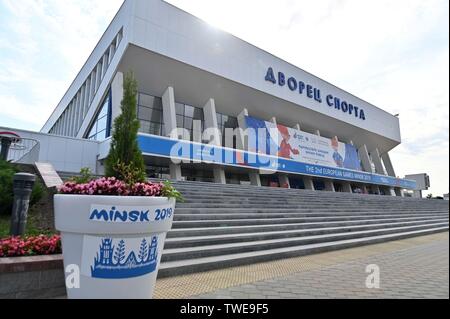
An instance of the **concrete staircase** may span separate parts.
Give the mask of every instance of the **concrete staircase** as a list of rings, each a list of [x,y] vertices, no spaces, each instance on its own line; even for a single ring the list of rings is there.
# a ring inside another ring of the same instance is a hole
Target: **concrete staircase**
[[[167,236],[158,277],[164,277],[291,257],[359,246],[447,231],[449,223],[449,205],[447,201],[417,199],[341,193],[320,192],[235,185],[223,185],[195,182],[174,182],[174,186],[182,193],[187,201],[177,204],[172,231]]]

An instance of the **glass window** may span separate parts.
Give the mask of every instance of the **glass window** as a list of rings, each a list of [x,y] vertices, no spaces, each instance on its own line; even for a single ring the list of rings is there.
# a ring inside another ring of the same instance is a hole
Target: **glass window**
[[[142,121],[141,119],[140,124],[140,130],[139,130],[140,132],[149,134],[150,132],[150,122],[146,121]]]
[[[164,122],[163,121],[163,113],[161,111],[157,110],[151,110],[150,119],[150,121],[160,123]]]
[[[162,99],[160,98],[145,94],[140,93],[139,98],[139,105],[154,109],[161,110],[162,110]]]
[[[194,114],[193,118],[197,120],[204,120],[204,114],[203,109],[199,108],[194,108]]]
[[[108,108],[105,104],[104,108],[103,106],[98,116],[99,118],[106,117],[108,114]]]
[[[148,133],[155,135],[161,135],[161,125],[160,123],[156,123],[150,122],[150,132]]]
[[[151,109],[147,107],[140,106],[138,109],[138,119],[143,120],[148,120],[150,119]]]
[[[233,128],[233,129],[238,127],[238,123],[237,118],[227,116],[227,117],[223,117],[223,126],[227,128]],[[226,120],[224,119],[226,118]]]
[[[176,114],[179,115],[184,116],[184,110],[185,108],[183,104],[177,103],[176,104]]]
[[[187,130],[192,130],[193,128],[193,119],[191,118],[185,117],[184,120],[184,128],[189,129]]]
[[[217,122],[219,127],[222,126],[222,114],[218,113],[217,114]]]
[[[153,103],[153,97],[148,95],[144,94],[141,93],[139,96],[139,105],[149,107],[151,107]]]
[[[156,97],[154,98],[153,107],[155,109],[160,110],[162,111],[163,109],[162,98]]]
[[[110,136],[111,126],[111,107],[110,92],[103,102],[101,107],[87,135],[87,139],[101,141],[105,139]]]
[[[140,106],[139,109],[138,115],[138,119],[161,123],[163,119],[163,113],[159,110],[151,109],[146,107]]]
[[[184,126],[184,118],[183,116],[177,115],[177,127],[179,128],[183,128]]]
[[[195,111],[194,107],[187,105],[185,105],[185,114],[183,114],[187,117],[193,118],[194,116],[194,109]]]
[[[97,125],[97,131],[104,131],[102,130],[106,131],[107,127],[107,116],[104,116],[104,117],[98,120]]]
[[[105,140],[107,138],[106,134],[106,130],[104,130],[102,131],[98,133],[97,132],[96,140],[99,141]]]

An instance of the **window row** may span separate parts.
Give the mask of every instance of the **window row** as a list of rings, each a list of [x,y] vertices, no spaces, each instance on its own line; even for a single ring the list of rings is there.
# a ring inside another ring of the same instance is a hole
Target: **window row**
[[[89,140],[103,141],[111,135],[111,128],[112,124],[111,117],[111,110],[112,106],[111,101],[111,96],[110,91],[107,96],[101,105],[102,105],[91,127],[87,136]]]
[[[110,65],[119,45],[123,37],[123,29],[121,29],[106,50],[98,62],[81,87],[58,120],[50,131],[51,134],[75,137],[78,133],[86,116],[90,106]],[[84,137],[89,138],[89,134],[88,134]]]

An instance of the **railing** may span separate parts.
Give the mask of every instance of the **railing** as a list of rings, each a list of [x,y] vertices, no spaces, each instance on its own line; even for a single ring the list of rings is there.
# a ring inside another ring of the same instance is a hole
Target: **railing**
[[[37,140],[25,138],[21,138],[19,142],[11,144],[8,156],[8,161],[15,163],[28,164],[33,164],[39,160],[40,143]]]

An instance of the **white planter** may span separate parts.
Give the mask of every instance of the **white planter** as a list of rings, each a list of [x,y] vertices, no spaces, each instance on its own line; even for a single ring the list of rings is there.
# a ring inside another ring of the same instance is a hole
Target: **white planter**
[[[153,293],[166,234],[172,227],[173,217],[175,206],[175,200],[159,197],[88,196],[83,195],[55,195],[54,201],[56,229],[61,232],[64,263],[65,269],[80,269],[80,288],[74,288],[68,287],[67,291],[69,299],[148,299],[152,298]],[[70,275],[73,280],[73,273],[66,272],[66,276]]]

